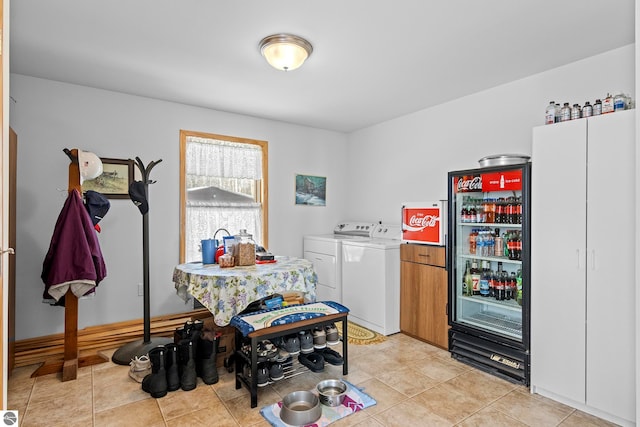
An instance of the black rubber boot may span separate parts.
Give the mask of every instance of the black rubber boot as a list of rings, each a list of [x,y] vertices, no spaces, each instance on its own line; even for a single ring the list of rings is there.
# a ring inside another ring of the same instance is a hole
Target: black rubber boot
[[[197,381],[195,357],[194,346],[192,340],[182,340],[178,347],[178,359],[180,379],[180,383],[182,390],[187,391],[193,390],[197,385]]]
[[[217,383],[219,379],[216,363],[219,342],[218,335],[214,334],[213,340],[207,339],[209,337],[202,335],[199,339],[196,362],[196,367],[197,375],[202,379],[205,384],[209,385]]]
[[[180,379],[178,359],[178,346],[172,343],[165,346],[166,350],[165,366],[167,381],[167,387],[168,391],[174,391],[180,389]]]
[[[165,355],[166,351],[164,346],[159,346],[149,350],[149,357],[152,369],[152,373],[144,377],[142,384],[142,390],[148,393],[155,398],[159,398],[165,396],[167,393],[167,379],[165,367]]]

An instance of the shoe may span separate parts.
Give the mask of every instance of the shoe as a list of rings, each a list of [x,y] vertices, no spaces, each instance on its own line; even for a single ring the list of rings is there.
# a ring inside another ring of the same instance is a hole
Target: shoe
[[[167,387],[168,391],[174,391],[180,389],[180,380],[178,358],[178,347],[175,343],[165,344],[166,353],[165,358],[165,367],[167,379]]]
[[[266,364],[262,363],[261,362],[258,366],[257,375],[257,386],[259,387],[263,387],[269,384],[269,371],[267,368]]]
[[[195,358],[194,345],[193,341],[189,340],[182,340],[178,346],[178,362],[180,378],[180,383],[182,390],[187,391],[195,389],[197,385],[197,378]]]
[[[273,358],[278,354],[278,348],[273,345],[270,341],[266,340],[258,343],[257,346],[257,354],[259,362],[265,362]]]
[[[151,364],[152,372],[143,378],[142,385],[142,390],[148,393],[155,398],[159,398],[164,397],[167,393],[167,379],[164,365],[165,359],[165,346],[161,345],[154,348],[149,351],[149,357]]]
[[[300,346],[300,351],[304,354],[312,353],[314,349],[313,340],[311,333],[307,330],[299,332],[299,336]]]
[[[318,328],[314,328],[313,333],[313,345],[315,349],[322,349],[326,347],[326,333],[324,329],[325,328],[316,327]]]
[[[271,381],[278,381],[284,378],[284,372],[282,364],[277,362],[275,362],[270,364],[269,371],[269,377]]]
[[[332,365],[339,366],[344,364],[344,360],[342,356],[337,352],[327,347],[327,348],[318,351],[318,353],[322,354],[326,362]]]
[[[212,340],[206,339],[204,333],[198,338],[199,342],[197,347],[196,366],[196,374],[202,379],[205,384],[210,385],[217,383],[219,379],[216,363],[219,340],[218,342],[218,335],[214,335]]]
[[[291,355],[298,355],[301,351],[300,347],[300,343],[299,339],[297,335],[291,335],[286,337],[288,338],[285,340],[284,349]]]
[[[332,324],[325,326],[326,339],[326,343],[331,346],[339,344],[340,340],[338,330],[336,326],[332,322]]]
[[[322,354],[316,353],[315,352],[308,354],[300,354],[298,357],[299,362],[313,372],[322,372],[324,369],[324,358]]]
[[[141,356],[136,356],[132,359],[130,363],[130,367],[129,376],[136,381],[140,383],[142,382],[145,376],[149,375],[152,371],[149,356],[146,354]]]
[[[289,352],[288,352],[284,349],[278,349],[278,353],[268,361],[272,362],[276,362],[283,363],[285,362],[291,357]]]

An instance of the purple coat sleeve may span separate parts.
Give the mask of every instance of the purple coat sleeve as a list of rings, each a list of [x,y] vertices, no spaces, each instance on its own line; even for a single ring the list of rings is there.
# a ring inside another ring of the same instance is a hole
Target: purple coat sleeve
[[[64,283],[82,280],[94,281],[96,286],[106,277],[106,270],[97,235],[87,211],[78,192],[75,190],[70,192],[60,213],[55,226],[49,249],[44,259],[41,277],[45,285],[44,299],[52,299],[48,292],[49,287]]]

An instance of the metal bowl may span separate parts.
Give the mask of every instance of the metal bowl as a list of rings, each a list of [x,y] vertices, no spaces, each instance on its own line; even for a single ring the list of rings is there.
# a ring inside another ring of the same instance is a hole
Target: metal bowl
[[[478,161],[481,167],[498,166],[519,164],[526,163],[530,160],[530,156],[519,154],[502,154],[498,155],[493,155],[484,157]]]
[[[327,406],[333,407],[341,405],[345,397],[347,389],[346,383],[338,379],[327,379],[329,380],[324,380],[317,384],[317,390],[319,394],[320,403]]]
[[[297,426],[309,424],[313,423],[320,418],[322,411],[318,397],[310,391],[295,391],[288,394],[283,398],[282,405],[280,412],[280,418],[287,424]]]

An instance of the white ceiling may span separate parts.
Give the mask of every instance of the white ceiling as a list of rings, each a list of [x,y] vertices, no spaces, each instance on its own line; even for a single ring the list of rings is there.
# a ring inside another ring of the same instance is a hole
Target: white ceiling
[[[11,0],[10,25],[10,72],[331,130],[349,132],[556,67],[634,42],[634,0],[333,0],[313,1],[291,0]],[[300,69],[288,73],[272,69],[260,55],[257,44],[265,36],[283,31],[307,38],[314,46],[314,53]]]

